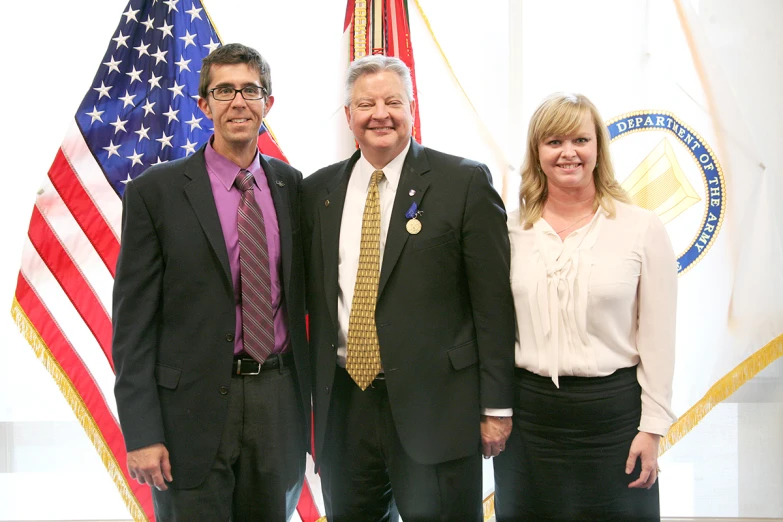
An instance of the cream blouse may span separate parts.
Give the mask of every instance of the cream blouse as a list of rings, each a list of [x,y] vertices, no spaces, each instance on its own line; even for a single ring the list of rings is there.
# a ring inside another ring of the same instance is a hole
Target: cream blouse
[[[642,411],[640,431],[664,435],[676,418],[671,409],[671,392],[674,365],[677,288],[676,258],[664,226],[654,212],[616,201],[616,216],[612,220],[600,207],[590,223],[571,233],[563,242],[545,219],[540,219],[527,231],[520,222],[520,210],[510,213],[508,223],[511,247],[511,281],[516,311],[517,333],[515,359],[516,366],[552,379],[557,387],[560,375],[589,377],[610,375],[618,369],[638,365],[637,375],[642,391]]]

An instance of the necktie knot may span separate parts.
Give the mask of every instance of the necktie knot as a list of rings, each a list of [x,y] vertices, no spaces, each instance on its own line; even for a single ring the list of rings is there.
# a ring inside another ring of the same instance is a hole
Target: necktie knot
[[[244,192],[248,190],[252,189],[253,183],[253,175],[249,170],[242,169],[237,175],[235,179],[235,184],[240,191]]]
[[[383,178],[385,173],[381,170],[375,170],[372,175],[371,178],[370,182],[371,186],[377,186]]]

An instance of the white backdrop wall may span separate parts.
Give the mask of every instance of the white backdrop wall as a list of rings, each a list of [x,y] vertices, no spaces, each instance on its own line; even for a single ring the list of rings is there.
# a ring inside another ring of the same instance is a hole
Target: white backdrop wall
[[[409,0],[424,144],[487,162],[499,188],[505,191],[509,208],[515,208],[516,172],[521,162],[528,118],[543,96],[558,89],[587,93],[607,118],[620,114],[625,98],[651,89],[657,72],[677,65],[672,61],[649,64],[682,41],[651,38],[649,31],[673,30],[650,22],[672,8],[669,0],[597,0],[592,2],[527,0],[419,0],[454,72],[476,108],[466,105],[416,9],[415,0]],[[23,241],[36,192],[95,73],[127,0],[82,0],[78,2],[43,0],[33,3],[13,2],[4,8],[2,95],[4,108],[0,154],[4,182],[0,204],[4,224],[0,229],[0,302],[12,299]],[[93,519],[126,518],[126,511],[96,456],[57,389],[13,325],[9,313],[0,316],[0,520]],[[306,174],[341,158],[338,129],[343,130],[342,85],[344,0],[257,1],[203,0],[224,42],[238,41],[257,47],[271,63],[276,102],[268,120],[289,160]],[[663,458],[662,499],[665,514],[672,516],[783,516],[783,444],[783,390],[779,361],[710,414],[703,423]],[[783,136],[783,3],[778,0],[693,0],[700,24],[715,51],[729,89],[771,176],[767,190],[783,196],[783,163],[779,151]],[[9,98],[10,85],[27,89],[24,96]],[[771,218],[781,223],[783,211],[775,207]]]

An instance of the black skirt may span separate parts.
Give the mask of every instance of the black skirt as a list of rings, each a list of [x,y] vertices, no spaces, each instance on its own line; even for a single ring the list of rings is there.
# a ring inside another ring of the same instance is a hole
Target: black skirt
[[[506,450],[494,459],[495,481],[495,508],[498,522],[521,521],[539,522],[558,521],[660,521],[658,482],[649,489],[629,489],[627,485],[637,479],[641,471],[640,460],[631,475],[626,475],[625,466],[632,440],[636,436],[641,414],[641,389],[636,376],[636,367],[621,369],[606,377],[560,377],[558,390],[549,377],[543,377],[521,369],[515,370],[516,392],[512,433],[506,445]]]

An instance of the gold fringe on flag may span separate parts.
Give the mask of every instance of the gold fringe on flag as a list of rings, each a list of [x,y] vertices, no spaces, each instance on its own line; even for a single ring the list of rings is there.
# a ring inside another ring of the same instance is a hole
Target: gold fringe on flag
[[[494,491],[484,499],[483,504],[483,509],[484,519],[483,517],[484,522],[488,522],[493,518],[495,514],[494,497]]]
[[[134,522],[148,522],[148,519],[131,490],[122,471],[121,467],[114,457],[89,410],[67,375],[49,349],[15,297],[11,309],[11,314],[13,319],[20,331],[55,382],[96,450],[108,473],[118,490]]]
[[[693,406],[673,424],[665,437],[660,440],[659,455],[664,453],[678,442],[700,422],[712,408],[730,396],[747,382],[755,377],[758,373],[783,355],[783,333],[741,363],[712,386],[701,400]]]

